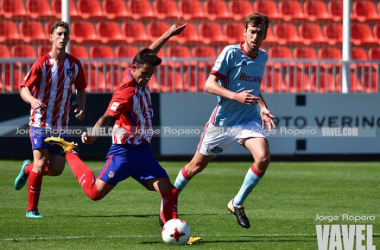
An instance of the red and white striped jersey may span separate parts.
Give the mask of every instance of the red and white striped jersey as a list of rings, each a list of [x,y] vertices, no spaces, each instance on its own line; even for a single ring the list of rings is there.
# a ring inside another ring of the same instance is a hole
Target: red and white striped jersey
[[[143,87],[139,86],[133,78],[131,74],[131,68],[124,70],[122,81],[113,94],[112,98],[105,114],[114,117],[116,120],[113,130],[113,144],[130,144],[137,145],[142,143],[146,143],[150,144],[153,133],[152,121],[153,119],[153,112],[149,89],[147,85]]]
[[[71,111],[71,103],[72,85],[74,85],[77,90],[85,89],[87,86],[82,66],[79,60],[67,53],[64,63],[58,63],[47,54],[37,60],[33,65],[31,69],[24,79],[20,86],[23,87],[28,87],[31,91],[34,89],[34,97],[42,101],[48,108],[34,110],[32,107],[30,113],[31,113],[29,126],[44,128],[60,129],[64,129],[68,124]]]

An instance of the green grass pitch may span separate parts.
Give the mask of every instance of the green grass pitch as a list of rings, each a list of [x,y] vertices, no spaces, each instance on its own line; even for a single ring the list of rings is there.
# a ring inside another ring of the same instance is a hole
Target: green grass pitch
[[[180,247],[199,249],[231,249],[300,250],[318,249],[316,231],[316,224],[368,224],[373,225],[373,244],[380,248],[380,163],[376,162],[353,163],[349,162],[273,162],[262,180],[245,202],[246,212],[251,222],[251,228],[246,230],[239,227],[234,216],[229,213],[226,206],[229,200],[236,194],[251,163],[247,162],[212,162],[207,169],[193,179],[179,197],[178,211],[181,218],[189,223],[193,236],[202,236],[203,241],[200,245],[186,246],[169,246],[162,242],[160,235],[161,229],[158,223],[160,197],[156,193],[147,191],[132,179],[122,182],[103,200],[95,202],[87,198],[83,192],[68,165],[60,177],[44,177],[39,209],[44,219],[31,219],[25,217],[27,202],[27,192],[26,187],[19,191],[14,190],[13,185],[14,179],[19,172],[21,161],[0,161],[0,249],[131,249],[172,249]],[[173,181],[184,162],[161,162]],[[374,216],[376,220],[355,222],[342,220],[343,213],[355,216]],[[331,223],[324,221],[314,221],[317,215],[338,216],[339,220]],[[104,162],[87,162],[88,166],[97,174]]]

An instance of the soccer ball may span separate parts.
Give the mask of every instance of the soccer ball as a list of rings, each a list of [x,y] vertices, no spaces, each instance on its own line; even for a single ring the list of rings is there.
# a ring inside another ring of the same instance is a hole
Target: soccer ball
[[[162,230],[162,238],[165,243],[169,244],[180,245],[186,245],[190,237],[190,228],[187,223],[183,220],[179,219],[172,219],[168,221],[167,221],[164,226]]]

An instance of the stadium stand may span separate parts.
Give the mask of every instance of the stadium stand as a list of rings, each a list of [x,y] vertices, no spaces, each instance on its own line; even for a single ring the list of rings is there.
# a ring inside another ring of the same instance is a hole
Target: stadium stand
[[[24,2],[21,0],[1,0],[1,2],[0,4],[3,15],[5,18],[16,19],[24,19],[29,17],[29,15],[27,14]]]
[[[278,21],[283,19],[282,13],[281,15],[278,8],[278,6],[275,1],[271,0],[256,0],[258,1],[254,1],[253,6],[254,12],[267,13],[265,14],[271,17],[269,18],[273,21]]]
[[[127,4],[127,8],[129,11],[129,12],[133,19],[140,20],[154,20],[153,12],[151,3],[147,0],[128,0]]]
[[[177,39],[178,43],[182,44],[186,44],[190,46],[193,45],[198,45],[202,43],[198,35],[198,32],[196,27],[193,23],[189,22],[190,23],[187,23],[186,29],[180,34],[177,37]]]
[[[178,8],[176,2],[173,0],[154,0],[153,3],[153,15],[159,19],[168,20],[174,19],[178,19],[179,15]]]
[[[33,58],[33,59],[37,58],[37,55],[35,49],[32,45],[26,44],[20,45],[22,44],[12,45],[12,57],[17,58]]]
[[[77,8],[78,14],[81,18],[86,19],[97,20],[101,20],[106,18],[106,15],[103,15],[103,13],[100,2],[97,0],[78,0],[77,4]]]
[[[123,43],[125,40],[122,36],[120,28],[118,23],[114,21],[101,21],[96,24],[96,32],[99,38],[102,43],[112,44],[116,44]]]
[[[129,45],[120,45],[116,47],[115,52],[115,58],[119,59],[124,58],[122,59],[129,58],[130,62],[123,61],[119,63],[121,64],[119,65],[123,68],[129,67],[130,63],[138,51],[139,51],[137,47],[133,45]]]
[[[225,36],[225,39],[227,39],[227,43],[232,44],[241,43],[239,42],[244,42],[243,32],[245,28],[244,24],[240,22],[238,23],[232,22],[234,23],[226,23],[223,27],[223,32]]]
[[[14,70],[6,69],[5,72],[5,84],[1,82],[1,77],[0,80],[0,86],[2,86],[1,92],[18,92],[20,83],[21,83],[25,76],[25,73],[18,69],[12,69]],[[10,84],[13,82],[15,84]]]
[[[150,42],[153,42],[158,38],[165,32],[170,28],[170,26],[168,22],[164,21],[152,21],[148,23],[147,28],[147,35]],[[175,43],[176,39],[175,38],[168,40],[168,44],[170,44]]]
[[[203,7],[201,2],[198,0],[179,0],[178,5],[179,15],[185,20],[203,20],[207,19],[203,11]]]
[[[371,1],[366,0],[364,1],[353,1],[353,8],[352,6],[353,18],[354,18],[358,21],[363,22],[379,21],[380,20],[380,16],[378,14],[375,4]]]
[[[331,21],[332,19],[327,9],[326,3],[320,0],[306,0],[303,6],[304,13],[307,19],[311,22],[324,22]]]
[[[250,1],[246,0],[232,0],[228,2],[230,14],[232,15],[232,16],[234,20],[239,21],[244,20],[247,15],[251,13],[253,13],[253,7]]]
[[[325,45],[329,42],[324,38],[322,30],[320,25],[316,23],[303,23],[299,25],[299,35],[304,45],[308,45],[317,46]]]
[[[372,46],[377,45],[377,43],[374,38],[371,28],[367,24],[363,23],[353,23],[351,26],[351,41],[354,45],[361,46]]]
[[[283,0],[279,2],[279,11],[285,21],[304,21],[306,18],[304,14],[302,6],[300,1],[294,0]]]
[[[209,20],[231,20],[233,19],[232,15],[230,15],[228,7],[226,1],[222,0],[205,0],[204,3],[204,10],[205,14]]]
[[[131,44],[142,43],[146,43],[150,41],[147,36],[146,29],[143,23],[138,21],[125,21],[127,22],[123,22],[121,30],[124,37],[127,43]]]
[[[293,57],[294,59],[307,60],[312,60],[316,61],[318,59],[316,50],[312,47],[308,46],[298,46],[300,47],[296,47],[293,51]],[[308,69],[309,67],[313,67],[314,70],[318,63],[316,62],[307,62],[304,61],[296,63],[298,68],[301,69],[303,68]]]
[[[380,45],[380,24],[376,24],[374,27],[374,38],[378,45]]]
[[[91,44],[96,43],[99,41],[95,31],[94,25],[92,22],[88,21],[76,21],[71,24],[71,33],[70,40],[77,43],[87,44]]]
[[[51,51],[52,47],[50,44],[46,44],[48,45],[41,45],[38,47],[37,56],[40,57],[44,56],[45,55]]]
[[[26,10],[29,14],[31,18],[36,19],[49,19],[53,17],[53,15],[49,1],[45,0],[28,0],[26,3]]]
[[[340,23],[329,23],[324,26],[323,31],[324,36],[329,44],[332,45],[338,45],[342,44],[343,34],[343,25]]]
[[[341,22],[343,17],[343,1],[339,0],[333,0],[328,2],[328,10],[330,14],[331,18],[332,16],[333,21],[337,22]]]
[[[99,70],[93,69],[90,68],[89,70],[85,69],[84,72],[86,80],[89,86],[87,90],[87,91],[92,92],[103,92],[108,91],[110,90],[110,86],[107,90],[107,86],[106,86],[103,72]]]
[[[286,75],[285,79],[286,89],[288,89],[290,93],[305,92],[303,91],[309,92],[311,91],[310,86],[309,76],[308,73],[300,71],[301,70],[296,71],[296,74],[292,69],[289,74]]]
[[[62,8],[62,4],[61,0],[52,0],[51,7],[52,5],[52,13],[56,18],[61,19]],[[79,18],[78,11],[77,13],[77,8],[73,0],[70,0],[69,4],[70,8],[70,18],[74,20]]]
[[[318,72],[313,72],[311,76],[311,88],[312,92],[317,92],[321,93],[328,92],[335,92],[337,89],[338,85],[335,85],[334,78],[332,74],[332,73],[324,71],[317,73]],[[336,81],[337,84],[341,81]]]
[[[200,23],[198,28],[200,40],[204,43],[210,45],[216,45],[227,44],[227,42],[224,36],[221,25],[217,22],[210,21],[206,21]]]
[[[79,59],[88,59],[89,57],[88,51],[87,50],[85,46],[79,45],[71,45],[70,50],[70,54]]]
[[[103,14],[106,15],[107,18],[111,20],[125,20],[131,18],[128,11],[125,1],[121,0],[103,0],[102,5],[103,10]]]
[[[10,50],[9,50],[8,46],[7,46],[4,44],[0,44],[0,58],[10,58],[11,56]]]
[[[365,73],[364,80],[364,91],[368,93],[378,92],[380,85],[380,79],[379,74],[373,71],[372,74],[368,72]]]
[[[337,47],[327,46],[323,46],[325,47],[321,47],[318,52],[318,58],[324,60],[333,60],[340,61],[342,58],[341,50]],[[324,70],[326,68],[331,69],[333,68],[340,69],[340,62],[321,62],[320,65]]]
[[[203,70],[199,70],[191,69],[190,71],[188,70],[184,72],[184,74],[183,78],[184,82],[183,91],[186,92],[204,92],[204,85],[207,79],[207,75],[205,74]]]
[[[47,36],[45,34],[44,29],[41,23],[41,22],[34,20],[29,20],[27,21],[22,21],[19,26],[20,36],[22,37],[23,41],[30,43],[40,43],[49,41]]]
[[[283,45],[288,45],[286,46],[293,45],[298,45],[302,44],[302,40],[299,37],[296,26],[293,24],[289,22],[285,22],[283,23],[276,23],[273,28],[274,37],[278,43],[278,44]]]
[[[16,44],[21,42],[22,40],[19,35],[17,25],[16,27],[16,23],[10,20],[0,20],[0,42],[10,44]]]

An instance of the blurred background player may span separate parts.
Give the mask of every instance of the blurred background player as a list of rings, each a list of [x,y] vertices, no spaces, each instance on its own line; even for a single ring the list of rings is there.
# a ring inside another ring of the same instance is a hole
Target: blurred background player
[[[16,190],[20,190],[28,180],[28,205],[26,216],[33,218],[42,218],[42,216],[38,211],[38,205],[41,189],[43,175],[57,176],[61,174],[65,165],[65,158],[61,156],[59,152],[50,145],[46,144],[44,140],[54,128],[63,132],[67,127],[70,116],[72,85],[75,85],[78,106],[75,117],[81,121],[84,119],[86,92],[85,94],[86,82],[82,66],[79,60],[64,51],[69,40],[69,25],[65,22],[61,21],[56,23],[51,27],[50,40],[52,44],[52,50],[48,53],[37,60],[21,84],[20,95],[24,101],[31,104],[30,119],[29,126],[34,159],[32,164],[28,159],[24,161],[20,172],[15,181],[14,186]]]
[[[218,103],[205,127],[196,152],[192,160],[182,168],[177,177],[174,186],[181,191],[193,177],[204,169],[215,155],[224,151],[235,141],[249,150],[254,158],[254,164],[249,168],[239,192],[228,204],[228,210],[236,216],[238,224],[244,228],[250,228],[250,223],[244,211],[243,203],[249,194],[262,178],[270,162],[270,153],[268,143],[262,129],[265,123],[270,131],[274,127],[273,116],[269,110],[260,92],[260,87],[268,57],[267,53],[259,48],[265,37],[270,21],[268,17],[260,13],[255,13],[247,16],[245,20],[245,27],[244,31],[245,43],[227,46],[220,54],[205,84],[205,90],[212,94],[217,95]],[[258,104],[260,110],[256,109]]]
[[[96,132],[108,126],[112,120],[116,119],[113,131],[113,143],[107,155],[106,162],[96,179],[93,172],[81,160],[77,155],[77,149],[75,144],[67,142],[60,138],[51,137],[44,140],[49,144],[61,147],[70,166],[86,195],[94,201],[99,200],[106,196],[119,182],[132,177],[150,191],[155,191],[161,195],[162,199],[160,217],[164,223],[173,218],[177,218],[177,210],[178,190],[172,185],[166,172],[152,155],[150,148],[151,139],[153,135],[152,121],[153,117],[153,110],[148,86],[148,82],[155,72],[156,68],[163,61],[156,55],[161,47],[173,36],[180,34],[187,25],[180,26],[174,25],[149,47],[138,52],[133,59],[132,66],[124,71],[122,81],[114,93],[105,114],[101,117],[95,125],[91,136],[85,132],[82,135],[82,143],[91,144],[97,139]],[[190,241],[194,241],[193,237]]]

